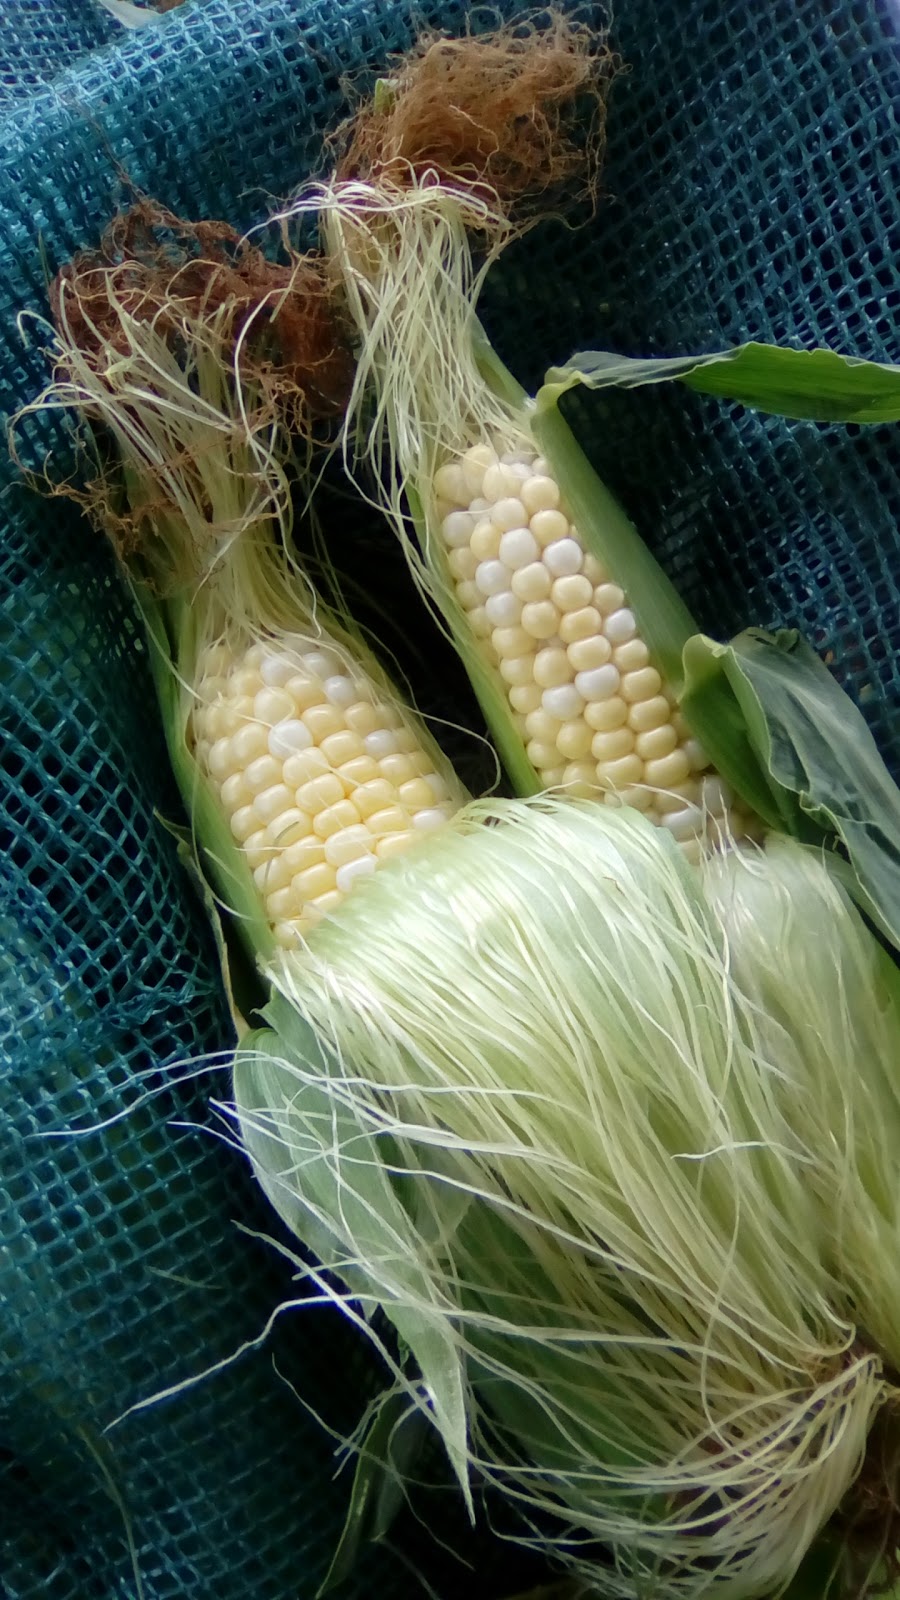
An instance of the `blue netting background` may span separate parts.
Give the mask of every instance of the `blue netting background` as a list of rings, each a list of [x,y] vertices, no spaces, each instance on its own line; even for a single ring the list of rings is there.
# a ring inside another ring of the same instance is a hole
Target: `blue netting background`
[[[316,1308],[283,1320],[269,1344],[196,1387],[106,1430],[131,1404],[220,1360],[256,1334],[291,1287],[288,1267],[252,1233],[272,1226],[238,1157],[195,1129],[219,1083],[214,1072],[185,1081],[177,1063],[228,1043],[228,1024],[209,933],[160,816],[178,816],[134,619],[104,553],[69,506],[34,502],[5,467],[0,478],[0,696],[3,720],[0,875],[0,1589],[11,1600],[137,1600],[132,1544],[147,1600],[283,1600],[314,1595],[340,1524],[349,1483],[333,1479],[332,1442],[284,1380],[336,1430],[351,1428],[378,1378],[371,1356],[336,1315]],[[900,345],[900,5],[888,0],[618,0],[615,40],[632,69],[613,95],[605,206],[579,235],[548,227],[520,244],[492,280],[485,318],[501,352],[522,381],[533,383],[548,362],[591,344],[653,355],[715,348],[750,337],[824,343],[877,359],[896,359]],[[250,224],[306,174],[352,80],[365,84],[422,21],[455,28],[466,13],[454,0],[192,0],[140,33],[126,33],[89,0],[1,0],[0,34],[0,410],[9,411],[40,388],[43,363],[16,331],[18,310],[45,308],[45,273],[95,238],[122,196],[120,171],[174,210]],[[705,626],[723,635],[747,623],[799,623],[864,708],[894,774],[900,773],[900,463],[896,432],[787,425],[667,389],[573,405],[573,418],[597,461]],[[470,1567],[431,1547],[412,1514],[399,1524],[396,1553],[373,1554],[345,1595],[414,1596],[505,1596],[537,1579],[489,1536],[468,1536],[445,1495],[421,1509]],[[97,1127],[133,1101],[135,1073],[161,1092],[124,1120]]]

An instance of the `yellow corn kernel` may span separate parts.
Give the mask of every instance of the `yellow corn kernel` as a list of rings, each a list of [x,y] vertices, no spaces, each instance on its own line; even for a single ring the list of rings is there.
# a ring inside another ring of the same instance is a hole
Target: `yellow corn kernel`
[[[320,746],[323,740],[334,734],[341,732],[345,727],[343,713],[336,707],[326,703],[310,707],[303,712],[302,719],[315,743]]]
[[[628,710],[628,723],[636,733],[643,733],[669,722],[671,718],[671,708],[663,695],[656,695],[651,698],[633,703]]]
[[[405,832],[409,827],[409,818],[406,812],[398,805],[393,805],[369,815],[366,820],[366,824],[371,833],[376,836],[388,833]]]
[[[320,838],[327,839],[340,830],[359,824],[359,813],[351,800],[343,798],[333,804],[322,809],[313,817],[313,831]]]
[[[359,735],[345,728],[324,738],[320,745],[321,751],[333,768],[340,768],[346,763],[365,755],[363,742]]]
[[[284,783],[277,783],[269,788],[261,791],[255,796],[252,808],[258,818],[264,823],[270,823],[283,812],[293,808],[294,795]]]
[[[635,747],[639,756],[646,761],[653,761],[663,758],[675,750],[678,741],[675,729],[670,721],[636,736]]]
[[[677,748],[667,755],[657,760],[647,761],[644,773],[644,781],[653,787],[668,788],[684,783],[688,779],[690,772],[690,764],[682,748]]]
[[[570,526],[564,514],[557,509],[548,508],[539,510],[531,516],[528,525],[539,545],[543,548],[569,535]]]
[[[337,803],[344,798],[344,786],[341,780],[335,773],[326,771],[298,788],[296,797],[298,805],[314,819],[320,811]]]
[[[424,777],[415,777],[398,787],[397,793],[400,804],[408,811],[415,811],[433,806],[434,802],[434,792]]]
[[[325,858],[335,869],[349,862],[366,856],[371,852],[372,842],[370,829],[361,823],[349,825],[327,837],[324,846]]]
[[[600,765],[613,762],[624,756],[629,755],[634,749],[635,742],[633,733],[624,725],[613,730],[595,733],[592,740],[591,751],[595,761]]]
[[[593,734],[586,722],[582,717],[564,723],[556,737],[556,746],[559,753],[568,762],[577,762],[587,757],[591,751]]]
[[[381,776],[396,788],[416,777],[417,773],[409,755],[398,753],[385,756],[381,758],[379,764]]]
[[[579,639],[568,644],[567,655],[573,672],[590,671],[608,663],[611,655],[611,646],[603,634],[598,631],[590,635],[584,635]],[[598,625],[600,620],[597,613]]]
[[[619,695],[614,695],[604,700],[591,702],[586,705],[583,713],[585,720],[592,729],[598,732],[608,732],[623,725],[628,717],[628,707]]]
[[[593,602],[595,607],[604,617],[622,608],[626,602],[624,592],[619,586],[612,583],[605,582],[600,584],[595,588]]]
[[[571,647],[580,642],[585,641],[591,642],[601,638],[602,618],[595,606],[589,605],[579,610],[567,612],[560,618],[559,635],[564,644]],[[604,638],[603,643],[607,645],[607,649],[611,654],[611,648]],[[609,653],[604,659],[609,659]]]
[[[546,647],[538,651],[533,661],[533,677],[535,682],[543,688],[556,687],[572,680],[574,673],[565,649],[558,647]]]
[[[362,737],[378,728],[379,724],[378,716],[374,703],[361,699],[345,709],[344,714],[345,723],[350,730]]]
[[[253,793],[247,782],[245,772],[232,772],[225,779],[221,787],[220,795],[223,806],[229,814],[252,801]]]
[[[659,673],[653,667],[645,667],[626,674],[622,679],[620,692],[623,699],[632,704],[657,697],[662,684]]]
[[[337,773],[344,783],[351,798],[355,788],[379,777],[380,773],[378,762],[372,757],[366,755],[362,755],[341,764],[337,769]]]
[[[284,919],[299,910],[296,894],[291,883],[266,893],[265,901],[267,913],[271,921],[276,922]]]
[[[327,862],[323,861],[301,871],[293,880],[292,888],[299,902],[312,901],[316,896],[335,891],[335,871]]]
[[[384,778],[380,777],[361,786],[353,792],[353,802],[361,817],[365,820],[386,807],[393,805],[396,800],[396,792],[394,786]]]
[[[576,761],[567,764],[563,770],[562,781],[567,793],[577,797],[584,797],[595,794],[598,786],[595,766],[592,762]]]
[[[560,617],[556,607],[550,600],[541,600],[536,602],[524,604],[522,616],[522,627],[534,638],[540,640],[552,637],[558,630]]]
[[[261,791],[274,785],[283,779],[283,763],[272,756],[267,754],[258,757],[245,768],[244,776],[248,788],[254,793]]]
[[[554,766],[558,760],[556,744],[533,739],[526,744],[526,754],[532,766],[539,772]]]
[[[265,687],[256,694],[254,700],[254,717],[263,724],[270,726],[295,715],[296,708],[294,698],[286,689]]]
[[[306,837],[310,833],[312,822],[311,815],[293,806],[280,813],[267,824],[267,835],[273,846],[280,850],[284,850]]]
[[[243,851],[251,872],[256,870],[273,857],[273,848],[270,843],[266,829],[257,829],[243,841]]]
[[[622,674],[628,673],[647,666],[649,662],[649,651],[644,641],[637,637],[617,646],[613,651],[612,660]]]
[[[282,779],[288,787],[298,790],[305,784],[330,772],[328,761],[317,748],[310,748],[289,757],[283,762]]]
[[[558,577],[551,587],[551,598],[562,613],[573,613],[586,608],[592,604],[593,587],[586,577],[576,574]]]
[[[267,753],[268,747],[268,730],[258,723],[246,722],[230,737],[230,745],[234,769],[246,769],[254,759]]]
[[[246,805],[241,807],[231,815],[230,822],[231,833],[239,843],[245,841],[259,829],[259,819],[253,806]]]
[[[378,838],[376,845],[376,855],[379,860],[385,860],[404,852],[413,841],[415,836],[411,831],[386,834]]]
[[[644,777],[643,764],[638,756],[632,752],[599,767],[596,780],[604,788],[626,789],[641,782]]]

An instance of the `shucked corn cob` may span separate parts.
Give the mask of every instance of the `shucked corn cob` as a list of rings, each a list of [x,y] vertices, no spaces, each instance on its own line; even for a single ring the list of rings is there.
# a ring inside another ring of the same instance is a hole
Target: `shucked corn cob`
[[[687,729],[641,637],[627,597],[601,562],[584,547],[547,461],[529,446],[499,455],[490,445],[478,445],[442,465],[435,477],[436,511],[455,595],[488,663],[500,674],[514,722],[542,786],[584,794],[598,793],[644,810],[694,853],[704,833],[742,835],[745,826],[726,786],[712,773],[706,754]]]
[[[464,797],[447,765],[425,745],[410,713],[382,693],[347,651],[331,641],[286,635],[233,654],[223,642],[209,645],[198,660],[197,703],[191,722],[195,756],[216,788],[234,837],[244,852],[279,945],[289,947],[323,915],[335,909],[357,880],[372,873],[378,864],[405,849],[418,835],[442,824]]]

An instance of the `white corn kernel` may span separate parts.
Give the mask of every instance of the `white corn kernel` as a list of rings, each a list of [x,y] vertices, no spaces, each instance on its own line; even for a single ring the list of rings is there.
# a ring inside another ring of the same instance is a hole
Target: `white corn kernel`
[[[632,639],[637,631],[637,624],[633,613],[628,607],[623,607],[605,616],[604,627],[604,632],[608,640],[615,646],[619,646]]]
[[[512,571],[525,567],[537,560],[540,554],[540,548],[528,527],[516,527],[505,532],[500,539],[499,548],[499,559]]]
[[[693,772],[700,772],[709,765],[709,758],[704,748],[696,739],[689,737],[685,741],[683,746]]]
[[[621,680],[619,672],[610,662],[599,667],[578,673],[575,677],[575,687],[584,700],[590,702],[609,698],[619,692]],[[622,688],[623,698],[627,698]]]
[[[685,842],[703,833],[703,812],[696,806],[690,805],[666,813],[660,819],[661,825],[667,828],[679,842]]]
[[[449,549],[465,547],[469,544],[475,525],[473,517],[467,512],[457,511],[449,514],[444,518],[441,526],[442,538]]]
[[[323,681],[323,690],[328,704],[344,709],[354,704],[358,698],[358,688],[347,674],[337,674]]]
[[[555,578],[571,577],[581,573],[583,561],[583,551],[575,540],[568,536],[546,546],[543,558],[548,568]],[[588,584],[587,600],[582,600],[581,604],[587,604],[591,597],[592,590]]]
[[[376,870],[377,863],[374,855],[368,854],[346,862],[338,867],[336,874],[336,888],[342,894],[346,894],[358,879],[369,876]]]
[[[284,759],[310,748],[313,742],[313,736],[306,724],[298,718],[290,718],[269,729],[267,737],[267,747],[272,757]]]
[[[710,775],[703,778],[700,783],[700,802],[704,809],[714,815],[725,815],[733,802],[733,794],[729,786],[715,775]]]
[[[389,755],[398,754],[399,744],[395,730],[384,728],[378,728],[365,735],[363,742],[365,754],[378,761]]]
[[[265,654],[262,659],[259,670],[263,683],[272,688],[283,687],[296,672],[296,665],[290,657],[277,654]]]
[[[523,527],[528,523],[527,515],[521,502],[515,495],[498,500],[494,503],[489,514],[491,520],[502,532]]]
[[[490,596],[485,603],[484,610],[492,627],[514,627],[520,622],[523,602],[507,588],[501,592]]]
[[[440,826],[448,820],[448,812],[438,807],[423,807],[416,812],[412,818],[413,826],[416,830],[427,831]]]
[[[569,721],[581,715],[584,709],[584,699],[573,684],[568,684],[544,690],[542,696],[542,706],[552,716],[563,722]]]
[[[479,563],[474,573],[474,580],[482,594],[487,597],[498,594],[510,587],[510,577],[509,570],[498,560],[489,560]]]

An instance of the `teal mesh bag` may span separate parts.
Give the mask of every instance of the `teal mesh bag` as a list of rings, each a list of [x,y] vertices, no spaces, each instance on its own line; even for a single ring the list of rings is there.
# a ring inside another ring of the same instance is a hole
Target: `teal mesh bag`
[[[279,1317],[264,1345],[253,1345],[277,1306],[297,1293],[289,1264],[261,1238],[278,1228],[209,1107],[228,1087],[215,1053],[228,1047],[229,1021],[210,932],[164,818],[178,819],[139,629],[107,554],[70,506],[31,497],[7,465],[0,476],[3,773],[0,813],[0,1590],[10,1600],[283,1600],[314,1595],[334,1548],[349,1494],[348,1475],[334,1477],[334,1437],[350,1432],[382,1378],[370,1348],[334,1310],[313,1305]],[[493,275],[483,311],[493,341],[521,381],[533,386],[548,363],[590,346],[651,355],[719,349],[753,336],[895,360],[899,343],[900,49],[891,0],[621,0],[614,40],[631,68],[614,92],[604,202],[594,223],[575,235],[549,225],[522,240]],[[422,23],[459,28],[465,8],[374,0],[192,0],[140,32],[126,33],[87,0],[4,0],[0,32],[0,408],[8,412],[37,393],[46,371],[15,325],[20,309],[46,310],[45,274],[95,239],[123,196],[121,175],[174,210],[251,224],[314,165],[351,81],[364,87]],[[887,761],[900,776],[900,481],[895,432],[785,423],[671,388],[571,402],[571,416],[594,458],[705,628],[724,636],[747,623],[799,625],[863,708]],[[509,1596],[542,1576],[488,1531],[472,1534],[451,1491],[415,1498],[385,1549],[368,1551],[343,1596]],[[67,463],[72,441],[61,423],[47,420],[33,443]],[[247,1343],[243,1356],[145,1410],[128,1409],[224,1361]],[[460,681],[419,624],[435,684]],[[356,532],[369,552],[379,533],[361,515]]]

